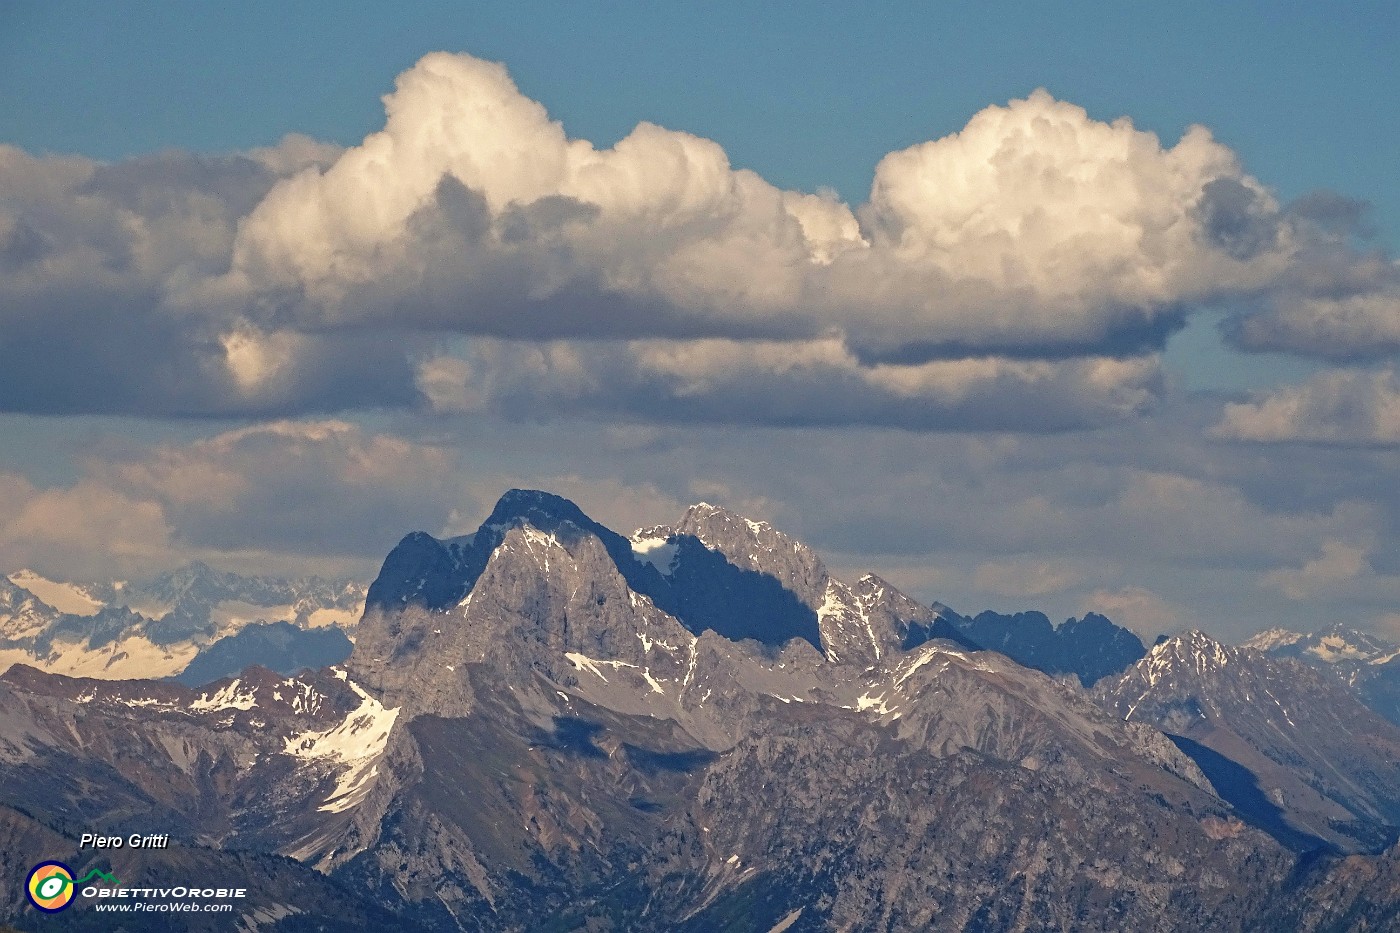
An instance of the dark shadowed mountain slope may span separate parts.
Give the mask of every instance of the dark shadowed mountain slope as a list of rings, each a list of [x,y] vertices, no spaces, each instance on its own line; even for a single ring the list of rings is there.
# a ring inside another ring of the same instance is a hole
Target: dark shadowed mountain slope
[[[307,668],[316,669],[342,663],[350,656],[353,646],[342,630],[334,626],[324,628],[304,629],[284,621],[269,623],[251,623],[236,634],[224,637],[203,649],[175,679],[186,686],[196,687],[227,677],[231,677],[254,665],[261,665],[282,674],[291,674]]]
[[[1074,674],[1086,688],[1106,676],[1120,672],[1143,657],[1146,649],[1135,634],[1100,615],[1089,613],[1082,619],[1071,618],[1055,627],[1043,613],[1032,611],[1008,615],[985,611],[974,617],[964,617],[947,611],[946,617],[965,637],[984,648],[1001,652],[1022,664],[1050,674]]]

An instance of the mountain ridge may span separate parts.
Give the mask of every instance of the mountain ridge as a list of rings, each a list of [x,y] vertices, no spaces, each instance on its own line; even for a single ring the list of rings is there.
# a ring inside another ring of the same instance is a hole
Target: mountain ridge
[[[1125,719],[1149,722],[1168,735],[1197,743],[1245,767],[1292,828],[1347,851],[1376,850],[1387,844],[1400,821],[1400,731],[1365,707],[1343,687],[1318,672],[1291,659],[1277,659],[1253,648],[1229,646],[1193,629],[1158,643],[1133,667],[1096,685],[1094,694],[1104,706]]]
[[[297,651],[308,651],[325,663],[343,661],[350,651],[346,641],[339,657],[314,649],[327,638],[318,629],[352,632],[359,615],[365,588],[348,579],[246,577],[216,570],[198,560],[144,582],[116,581],[104,584],[75,584],[49,580],[27,570],[0,577],[0,670],[19,662],[58,673],[123,679],[177,676],[223,639],[236,638],[246,627],[254,630],[241,642],[245,663],[280,664],[278,650],[250,650],[257,628],[284,621],[298,630],[290,637]],[[15,579],[62,598],[71,607],[78,596],[85,600],[81,612],[64,612],[18,584]],[[227,644],[219,652],[232,650]]]
[[[255,668],[196,689],[158,681],[76,680],[18,666],[0,677],[0,803],[32,810],[47,824],[73,817],[95,826],[158,821],[183,844],[217,843],[288,857],[368,896],[401,929],[457,930],[614,929],[743,930],[890,929],[1254,929],[1293,904],[1306,913],[1324,890],[1367,904],[1387,878],[1385,855],[1362,856],[1365,878],[1301,837],[1290,837],[1220,791],[1215,760],[1143,720],[1153,703],[1122,711],[1118,688],[1168,662],[1149,685],[1243,665],[1200,635],[1168,640],[1088,693],[1076,678],[1042,672],[972,644],[945,607],[925,607],[873,574],[848,584],[832,577],[816,553],[771,527],[707,506],[624,539],[548,493],[512,490],[474,534],[443,540],[411,533],[384,559],[345,666],[287,676]],[[1388,803],[1370,791],[1349,815],[1383,837]],[[1340,845],[1376,849],[1358,827],[1308,824]],[[1306,890],[1283,892],[1308,859],[1320,860]],[[747,593],[783,594],[736,621]],[[815,639],[787,622],[782,612],[815,623]],[[1304,669],[1249,656],[1271,674]],[[38,773],[72,775],[37,792]],[[1310,812],[1288,801],[1287,818]]]

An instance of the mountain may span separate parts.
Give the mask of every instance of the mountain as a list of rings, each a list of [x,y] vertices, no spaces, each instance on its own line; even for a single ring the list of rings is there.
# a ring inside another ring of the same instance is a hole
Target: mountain
[[[37,861],[76,831],[168,831],[181,848],[265,857],[269,888],[287,892],[312,868],[330,887],[312,890],[307,911],[268,924],[329,922],[323,899],[342,889],[359,916],[390,912],[381,928],[411,930],[1039,930],[1238,930],[1262,928],[1284,887],[1302,877],[1363,909],[1381,888],[1343,873],[1344,862],[1324,854],[1305,861],[1218,792],[1207,772],[1158,729],[1103,705],[1070,680],[1053,678],[1002,655],[936,636],[951,622],[872,575],[849,585],[832,577],[814,551],[767,525],[700,503],[675,522],[623,538],[547,492],[509,491],[474,534],[446,540],[414,532],[390,553],[368,593],[352,656],[344,666],[286,676],[255,668],[194,690],[173,682],[72,679],[16,665],[0,679],[0,801],[33,821],[20,845]],[[1384,878],[1382,855],[1362,863]]]
[[[1053,675],[1074,674],[1086,688],[1106,676],[1120,672],[1143,657],[1147,651],[1139,638],[1130,631],[1095,613],[1086,614],[1082,619],[1071,618],[1055,627],[1043,613],[1034,611],[1005,615],[985,610],[971,619],[948,612],[947,619],[971,641],[985,648],[1001,652],[1024,665]]]
[[[1400,726],[1400,645],[1338,623],[1321,632],[1308,634],[1273,628],[1255,635],[1243,644],[1279,658],[1291,658],[1305,663],[1342,683],[1373,711]]]
[[[181,673],[221,639],[234,638],[246,627],[285,621],[299,629],[290,641],[305,645],[315,666],[344,661],[350,652],[346,631],[351,631],[362,610],[365,588],[354,581],[307,578],[295,580],[221,573],[198,561],[145,582],[71,583],[51,580],[25,569],[0,580],[0,671],[16,662],[63,674],[114,679],[170,676]],[[262,633],[217,649],[216,658],[234,651],[242,662],[284,669],[291,642]],[[238,670],[207,659],[196,666],[195,677]],[[331,642],[340,646],[338,657],[329,648]]]
[[[145,673],[157,675],[181,669],[198,652],[197,646],[185,644],[157,646],[144,633],[146,619],[119,605],[86,606],[82,614],[62,612],[11,580],[0,576],[0,670],[15,664],[29,664],[64,673],[119,677]],[[32,582],[33,575],[20,573],[13,578]],[[52,587],[39,588],[52,594]]]
[[[278,673],[287,674],[339,664],[349,658],[353,645],[342,630],[335,626],[305,630],[285,621],[269,623],[250,623],[234,634],[220,639],[203,649],[175,679],[186,686],[197,687],[236,674],[255,665],[265,666]]]
[[[1396,929],[1397,906],[1400,902],[1400,843],[1377,858],[1354,856],[1339,860],[1322,860],[1306,866],[1296,874],[1294,880],[1258,921],[1257,930],[1386,931]]]
[[[8,645],[31,642],[55,624],[63,614],[44,602],[31,592],[0,576],[0,634],[1,644]]]
[[[119,581],[108,584],[87,583],[83,584],[51,580],[29,569],[22,569],[9,575],[8,582],[25,590],[61,613],[81,616],[94,614],[113,599],[125,584]]]
[[[1272,658],[1255,649],[1226,646],[1196,630],[1162,641],[1131,669],[1096,686],[1095,695],[1110,711],[1128,721],[1148,722],[1168,734],[1200,765],[1220,794],[1281,840],[1301,848],[1321,843],[1347,851],[1374,850],[1393,840],[1400,823],[1400,731],[1364,707],[1338,683],[1293,660]]]
[[[1369,633],[1365,633],[1337,622],[1328,629],[1315,633],[1299,633],[1277,628],[1259,633],[1242,643],[1243,647],[1256,649],[1277,657],[1292,658],[1314,664],[1347,665],[1359,664],[1378,665],[1400,656],[1400,647]]]
[[[0,678],[0,799],[51,825],[77,833],[97,826],[114,835],[160,830],[192,844],[273,852],[310,860],[354,831],[355,807],[370,795],[374,766],[386,749],[395,715],[334,669],[287,679],[259,667],[199,691],[163,681],[120,681],[68,678],[16,664]]]
[[[300,628],[337,624],[344,628],[352,628],[365,593],[362,585],[348,580],[325,580],[318,578],[288,579],[244,576],[216,571],[198,560],[182,568],[161,575],[139,587],[129,588],[123,602],[152,620],[149,627],[151,639],[160,645],[200,636],[210,638],[231,633],[249,622],[286,620],[297,623]]]

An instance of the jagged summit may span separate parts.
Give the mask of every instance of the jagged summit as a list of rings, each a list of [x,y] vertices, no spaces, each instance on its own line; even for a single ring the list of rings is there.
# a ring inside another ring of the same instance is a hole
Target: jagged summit
[[[676,619],[693,636],[711,630],[733,641],[750,640],[775,648],[801,638],[829,660],[869,665],[894,651],[908,650],[931,639],[950,640],[969,650],[993,649],[1050,674],[1075,673],[1086,686],[1142,657],[1143,645],[1133,634],[1094,613],[1056,627],[1039,612],[1008,617],[986,612],[970,620],[943,606],[925,607],[876,574],[866,574],[853,586],[833,578],[815,551],[771,525],[703,501],[688,508],[677,523],[644,527],[626,539],[592,519],[570,500],[544,491],[513,489],[504,494],[476,533],[443,542],[419,532],[406,537],[390,555],[370,591],[368,605],[392,612],[414,603],[432,611],[448,611],[469,600],[473,588],[491,561],[536,561],[532,573],[541,573],[552,560],[579,561],[572,547],[581,537],[596,540],[630,591]],[[512,529],[534,529],[572,553],[552,557],[527,542],[519,548],[505,546]]]
[[[1190,660],[1220,666],[1228,663],[1231,657],[1238,657],[1241,651],[1248,650],[1227,645],[1198,629],[1188,629],[1154,645],[1148,652],[1149,657],[1155,659]]]
[[[1249,655],[1263,661],[1262,655],[1250,648],[1228,646],[1196,628],[1157,640],[1136,665],[1124,672],[1123,677],[1138,676],[1150,687],[1162,682],[1212,675],[1233,663],[1238,667]]]
[[[503,494],[475,533],[443,541],[419,530],[406,535],[390,553],[368,593],[367,605],[389,609],[415,603],[435,611],[449,608],[469,593],[495,550],[502,545],[511,529],[529,527],[548,534],[562,533],[571,538],[581,535],[597,536],[614,558],[626,565],[633,564],[627,542],[587,516],[573,501],[541,490],[512,489]]]
[[[770,527],[703,502],[691,507],[677,524],[643,529],[629,540],[590,518],[572,501],[544,491],[513,489],[504,494],[475,534],[443,542],[420,531],[405,537],[390,554],[370,590],[367,605],[390,612],[415,603],[433,611],[446,611],[466,600],[493,559],[522,561],[530,548],[513,557],[502,553],[512,529],[533,529],[571,548],[581,537],[595,539],[629,590],[676,618],[695,636],[710,629],[732,640],[751,639],[775,647],[799,637],[825,652],[817,611],[824,601],[828,575],[814,552]],[[566,558],[578,563],[578,554]]]
[[[1052,626],[1043,614],[965,616],[920,604],[874,573],[849,584],[831,576],[813,551],[769,526],[706,504],[629,539],[607,529],[566,499],[536,490],[509,490],[475,533],[442,540],[421,531],[405,536],[383,562],[347,665],[286,677],[253,667],[193,690],[171,683],[63,679],[17,667],[0,685],[0,782],[28,812],[107,830],[138,820],[169,827],[177,839],[287,855],[373,897],[396,914],[369,929],[584,928],[597,917],[625,929],[843,929],[887,917],[891,929],[925,929],[931,922],[1004,929],[1039,923],[1086,929],[1111,910],[1115,926],[1137,929],[1243,929],[1297,863],[1281,845],[1365,848],[1394,824],[1393,745],[1348,711],[1328,717],[1328,701],[1290,686],[1296,667],[1189,632],[1164,640],[1111,691],[1096,695],[1018,663],[1015,654],[1050,633],[1036,662],[1049,666],[1093,637],[1113,646],[1123,631],[1098,614]],[[957,627],[1004,628],[1003,654],[984,649]],[[1193,733],[1169,738],[1147,724],[1168,719]],[[1252,793],[1230,797],[1229,775],[1243,770]],[[33,774],[76,774],[76,781],[51,787]],[[1154,664],[1170,675],[1144,683]]]
[[[1303,633],[1279,627],[1273,627],[1258,632],[1241,642],[1241,646],[1266,651],[1293,644],[1306,637]]]
[[[1056,626],[1044,613],[1032,611],[1009,614],[985,611],[973,617],[962,616],[939,604],[934,605],[939,618],[954,626],[973,642],[985,648],[1002,652],[1020,663],[1054,675],[1074,674],[1086,688],[1108,675],[1118,673],[1144,656],[1145,647],[1135,634],[1100,615],[1089,613],[1081,619],[1071,618]]]
[[[1126,720],[1148,723],[1174,737],[1216,783],[1217,790],[1288,844],[1305,847],[1328,845],[1346,849],[1373,848],[1384,838],[1375,832],[1375,822],[1396,824],[1400,811],[1400,735],[1333,680],[1289,658],[1275,658],[1253,648],[1228,646],[1197,629],[1161,640],[1133,667],[1095,686],[1100,702]],[[1227,758],[1235,763],[1233,772],[1219,763]]]
[[[257,642],[258,630],[279,622],[296,629],[295,640],[321,641],[335,630],[351,630],[362,612],[363,585],[350,579],[256,577],[218,571],[202,561],[194,561],[146,581],[64,582],[24,571],[0,578],[0,671],[14,663],[30,664],[48,672],[115,679],[178,676],[198,655],[223,640],[247,632],[244,646]],[[265,651],[239,652],[240,667],[255,660],[279,667],[281,650],[269,641]],[[342,634],[340,656],[317,655],[320,663],[343,660],[349,648]]]
[[[1311,633],[1278,628],[1272,628],[1259,632],[1242,642],[1242,646],[1259,650],[1281,657],[1294,657],[1313,663],[1369,662],[1381,663],[1400,654],[1400,646],[1373,633],[1360,630],[1339,620],[1327,627]]]
[[[1400,644],[1340,623],[1312,634],[1273,629],[1255,635],[1245,643],[1275,658],[1296,660],[1313,668],[1351,691],[1370,708],[1393,723],[1400,726]]]
[[[146,587],[153,596],[175,601],[185,595],[202,588],[219,587],[224,585],[228,575],[219,572],[203,561],[194,560],[178,568],[159,575]]]
[[[640,529],[633,535],[632,541],[641,541],[689,536],[696,538],[707,547],[721,552],[737,563],[758,561],[762,552],[780,555],[789,553],[806,555],[815,560],[815,555],[805,545],[762,520],[754,520],[723,507],[700,501],[687,509],[679,521],[669,525],[663,524]]]
[[[723,507],[704,502],[699,502],[689,507],[678,524],[674,528],[677,533],[691,533],[703,538],[705,531],[712,528],[730,533],[747,533],[755,537],[769,530],[779,537],[790,540],[787,536],[778,532],[766,521],[756,521]]]

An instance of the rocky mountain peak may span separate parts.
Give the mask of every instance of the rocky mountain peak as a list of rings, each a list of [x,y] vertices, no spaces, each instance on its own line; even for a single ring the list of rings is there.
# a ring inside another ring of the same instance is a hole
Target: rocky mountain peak
[[[680,521],[670,529],[673,534],[689,534],[699,539],[708,547],[728,553],[756,547],[767,549],[796,552],[808,550],[805,546],[775,528],[766,521],[756,521],[722,507],[702,502],[689,507]]]
[[[1268,652],[1295,644],[1307,637],[1304,633],[1294,631],[1278,627],[1274,627],[1257,633],[1241,643],[1241,647],[1245,647]]]
[[[1139,929],[1247,929],[1254,905],[1278,892],[1295,860],[1280,846],[1367,848],[1400,822],[1394,732],[1365,718],[1299,664],[1225,646],[1197,631],[1166,638],[1111,686],[1092,693],[1019,664],[1018,653],[1053,673],[1075,655],[1079,674],[1121,659],[1084,646],[1133,647],[1136,637],[1094,613],[1055,627],[1043,613],[967,616],[916,602],[873,573],[850,585],[831,577],[810,550],[767,525],[700,503],[677,522],[623,538],[549,492],[509,490],[474,534],[443,540],[419,531],[398,542],[374,584],[349,665],[285,676],[251,666],[193,690],[165,680],[116,684],[16,669],[0,681],[0,783],[15,790],[13,804],[68,825],[169,824],[174,837],[295,858],[398,912],[367,929],[592,928],[705,930],[851,928],[881,917],[890,928],[921,929],[943,921],[989,929],[1096,926],[1109,909],[1116,927]],[[995,652],[963,636],[972,624],[1003,641]],[[75,774],[72,783],[33,781],[44,774]]]
[[[696,550],[683,543],[687,540],[718,555],[735,568],[771,577],[813,609],[825,601],[829,575],[823,563],[813,550],[764,521],[756,521],[721,507],[702,502],[690,507],[675,525],[660,525],[639,531],[634,540],[661,540],[680,545],[679,562]]]
[[[38,600],[34,595],[27,590],[11,581],[8,577],[0,575],[0,606],[14,607],[28,600]]]
[[[1354,693],[1366,705],[1394,724],[1400,725],[1400,645],[1372,634],[1339,623],[1313,634],[1274,629],[1256,635],[1243,644],[1262,651],[1274,658],[1293,659],[1305,664]]]
[[[955,628],[977,645],[1003,653],[1022,664],[1055,676],[1073,673],[1085,688],[1107,676],[1121,671],[1144,656],[1145,650],[1138,636],[1100,615],[1089,613],[1082,619],[1070,618],[1056,627],[1043,612],[1033,611],[1004,614],[988,610],[973,617],[962,616],[940,604],[934,604],[938,620]]]
[[[873,573],[865,573],[859,579],[854,588],[858,595],[867,599],[879,598],[881,594],[897,590],[894,586],[883,578]]]
[[[1327,844],[1346,849],[1371,848],[1381,839],[1372,825],[1374,821],[1394,823],[1400,815],[1400,732],[1365,708],[1339,685],[1290,658],[1276,658],[1250,648],[1228,646],[1194,629],[1163,640],[1127,672],[1095,686],[1100,702],[1124,719],[1148,723],[1170,735],[1202,766],[1221,794],[1254,817],[1286,844],[1303,847]],[[1236,766],[1221,764],[1228,757]]]
[[[934,601],[930,607],[935,614],[942,618],[951,620],[960,617],[958,613],[950,607],[939,601]]]
[[[500,497],[482,527],[488,529],[502,529],[527,523],[541,531],[550,532],[566,522],[581,529],[598,527],[575,503],[563,497],[545,491],[515,488],[507,491]]]
[[[1244,647],[1254,648],[1275,656],[1297,658],[1311,664],[1336,665],[1381,663],[1400,654],[1400,647],[1371,633],[1361,631],[1340,621],[1314,633],[1301,633],[1275,628],[1256,634],[1243,643]]]
[[[60,616],[59,612],[28,591],[0,575],[0,638],[11,641],[33,638],[55,622]]]
[[[1225,667],[1232,661],[1238,662],[1249,649],[1228,646],[1199,630],[1192,629],[1166,639],[1153,646],[1143,660],[1149,679],[1158,677],[1167,672],[1173,672],[1185,669],[1201,674]]]
[[[175,600],[192,591],[223,586],[225,581],[225,575],[218,572],[202,561],[195,560],[181,567],[163,574],[151,583],[148,588],[152,594]]]
[[[1361,631],[1342,622],[1337,622],[1317,634],[1300,642],[1300,648],[1306,643],[1304,650],[1326,663],[1345,661],[1370,662],[1383,657],[1395,657],[1398,646],[1367,632]]]

